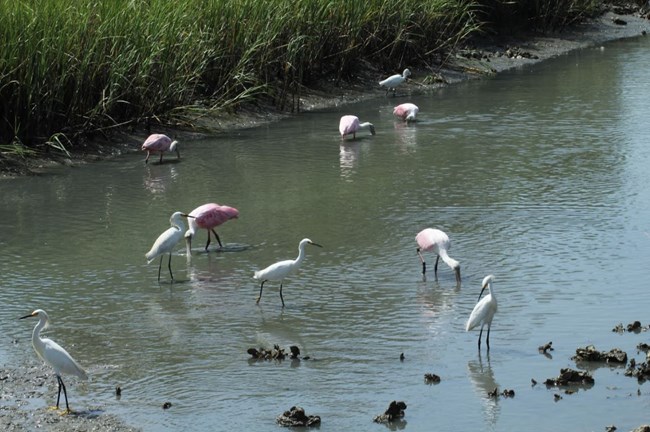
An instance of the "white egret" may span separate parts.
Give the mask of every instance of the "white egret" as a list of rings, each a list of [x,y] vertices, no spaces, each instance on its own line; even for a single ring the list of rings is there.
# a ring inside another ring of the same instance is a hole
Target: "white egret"
[[[421,252],[427,252],[432,251],[437,255],[434,267],[434,274],[437,279],[437,268],[440,257],[455,273],[457,283],[460,284],[461,281],[460,266],[459,262],[449,257],[448,252],[451,246],[451,243],[447,234],[439,229],[427,228],[418,233],[415,238],[418,245],[417,251],[422,263],[422,273],[424,277],[426,273],[426,263]]]
[[[285,306],[282,293],[283,281],[286,277],[298,270],[305,257],[305,248],[308,244],[319,247],[323,246],[313,242],[310,239],[306,238],[299,242],[299,256],[294,260],[286,260],[275,263],[262,270],[256,271],[254,275],[254,278],[261,281],[259,297],[256,302],[257,304],[261,299],[263,286],[266,281],[280,281],[280,295],[283,307]]]
[[[379,82],[379,86],[386,87],[386,96],[391,89],[393,92],[394,97],[396,92],[396,87],[404,82],[411,74],[410,69],[404,69],[403,74],[396,74],[389,77]]]
[[[481,339],[484,326],[487,324],[488,328],[486,341],[488,352],[490,348],[489,339],[491,324],[494,316],[497,311],[497,302],[493,292],[492,283],[494,276],[492,275],[487,275],[482,282],[482,288],[479,296],[479,300],[471,313],[466,325],[466,331],[469,331],[481,324],[481,327],[478,340],[478,347],[480,352]],[[488,289],[488,295],[482,299],[480,298],[486,288]]]
[[[185,226],[182,219],[184,217],[190,217],[190,216],[181,212],[176,212],[171,215],[170,220],[171,227],[164,232],[157,238],[149,252],[144,255],[150,264],[156,257],[160,256],[160,261],[158,275],[158,282],[160,278],[162,262],[165,253],[169,253],[169,259],[168,266],[171,278],[173,281],[173,276],[171,268],[171,261],[172,251],[175,246],[184,236]]]
[[[20,319],[35,317],[40,318],[33,330],[32,337],[32,345],[37,354],[42,360],[53,368],[57,379],[58,389],[56,409],[59,408],[61,389],[63,390],[66,406],[66,413],[71,412],[68,404],[67,391],[62,379],[61,374],[73,375],[78,377],[83,380],[88,380],[87,374],[84,370],[72,357],[67,351],[55,342],[50,339],[40,337],[40,331],[48,326],[49,322],[49,318],[46,312],[41,309],[36,309],[31,314],[21,317]]]

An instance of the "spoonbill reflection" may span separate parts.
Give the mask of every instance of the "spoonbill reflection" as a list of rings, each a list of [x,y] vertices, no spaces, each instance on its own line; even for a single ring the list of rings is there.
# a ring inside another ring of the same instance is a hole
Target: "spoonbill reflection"
[[[359,118],[353,115],[346,115],[341,117],[339,126],[339,130],[342,138],[344,139],[346,135],[352,134],[354,139],[356,139],[356,132],[365,129],[369,129],[371,134],[375,136],[375,129],[373,124],[368,122],[360,123]]]
[[[481,339],[484,326],[487,324],[488,328],[486,341],[488,353],[490,348],[489,339],[491,324],[494,316],[497,311],[497,302],[492,287],[493,275],[488,275],[483,279],[481,291],[479,295],[479,300],[471,313],[466,325],[466,331],[469,331],[481,324],[481,327],[478,340],[478,348],[480,352]],[[488,289],[488,295],[482,299],[480,298],[486,288]]]
[[[161,269],[162,261],[165,253],[169,253],[168,267],[172,281],[174,279],[171,268],[171,261],[172,251],[178,242],[183,238],[185,227],[182,218],[185,217],[189,217],[189,215],[179,212],[174,212],[170,218],[170,223],[171,227],[165,231],[157,238],[149,252],[144,255],[150,264],[156,257],[160,256],[160,261],[158,273],[158,281],[160,281]]]
[[[58,389],[56,409],[59,408],[61,390],[63,390],[66,406],[65,414],[71,412],[69,407],[66,388],[61,376],[62,374],[73,375],[78,377],[83,380],[88,380],[87,374],[84,370],[65,349],[51,339],[40,337],[41,330],[47,327],[49,323],[49,318],[46,312],[41,309],[36,309],[31,314],[21,317],[20,319],[35,317],[39,318],[38,322],[35,326],[32,333],[32,345],[39,358],[53,368],[57,379]]]
[[[213,233],[220,247],[223,248],[220,238],[214,228],[233,218],[238,218],[240,212],[235,208],[213,203],[209,203],[200,206],[190,212],[188,222],[189,228],[185,235],[188,253],[189,254],[191,250],[191,239],[196,233],[197,229],[206,229],[208,234],[208,239],[205,248],[208,252],[208,247],[211,241],[211,232]]]
[[[386,88],[386,96],[391,89],[393,92],[394,97],[396,92],[396,87],[403,83],[412,74],[408,68],[403,71],[402,75],[396,74],[389,77],[379,82],[379,85]]]
[[[437,268],[440,257],[455,273],[457,284],[461,282],[460,266],[459,262],[451,258],[448,254],[451,244],[448,235],[439,229],[427,228],[418,233],[415,239],[418,245],[417,251],[422,263],[422,273],[424,277],[426,273],[426,263],[421,252],[427,252],[431,251],[437,254],[434,268],[434,274],[437,279]]]
[[[165,151],[174,152],[177,154],[177,158],[180,159],[180,153],[178,149],[178,141],[174,140],[163,134],[151,134],[145,141],[142,146],[141,150],[147,151],[147,155],[145,159],[145,163],[147,163],[151,153],[160,153],[160,163],[162,163],[163,155]]]
[[[283,282],[285,278],[299,269],[305,257],[305,248],[308,244],[313,246],[322,247],[321,245],[313,242],[309,238],[305,238],[299,242],[299,252],[298,257],[294,260],[286,260],[274,263],[262,270],[256,271],[254,275],[254,278],[261,281],[259,297],[256,302],[257,304],[261,300],[262,294],[263,286],[266,281],[280,281],[280,295],[283,308],[285,305],[282,294]]]

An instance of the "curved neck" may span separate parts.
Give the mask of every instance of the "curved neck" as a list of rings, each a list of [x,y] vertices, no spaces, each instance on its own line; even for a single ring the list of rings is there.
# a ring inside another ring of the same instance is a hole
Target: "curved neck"
[[[32,343],[34,347],[43,345],[43,343],[40,337],[40,333],[43,328],[44,328],[47,322],[47,320],[43,318],[40,318],[39,321],[34,328],[32,334]],[[40,351],[36,349],[37,353]]]
[[[297,257],[294,261],[296,263],[300,263],[304,260],[305,256],[305,248],[306,244],[300,244],[299,247],[299,253]]]
[[[459,263],[448,255],[446,250],[444,249],[440,249],[439,251],[439,255],[446,264],[453,269],[457,268],[459,264]]]

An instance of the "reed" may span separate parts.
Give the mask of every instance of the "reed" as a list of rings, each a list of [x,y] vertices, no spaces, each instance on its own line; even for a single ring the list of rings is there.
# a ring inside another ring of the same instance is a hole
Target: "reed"
[[[197,117],[221,110],[237,110],[243,103],[272,102],[279,108],[295,110],[300,92],[322,78],[349,79],[359,70],[363,62],[370,62],[386,72],[398,71],[406,65],[426,62],[432,55],[447,52],[482,26],[475,16],[481,3],[474,0],[366,0],[362,2],[342,0],[186,0],[179,2],[164,0],[0,0],[0,144],[34,147],[48,143],[50,147],[66,151],[86,135],[109,132],[111,128],[144,123],[191,124]]]

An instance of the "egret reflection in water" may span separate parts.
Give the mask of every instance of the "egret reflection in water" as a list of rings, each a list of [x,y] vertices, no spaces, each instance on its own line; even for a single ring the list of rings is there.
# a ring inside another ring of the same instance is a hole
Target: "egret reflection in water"
[[[485,366],[479,352],[478,360],[470,360],[467,365],[468,376],[473,387],[482,404],[482,410],[485,417],[485,423],[491,426],[496,426],[500,412],[498,398],[489,397],[488,394],[496,389],[498,393],[499,386],[495,380],[488,354]]]

